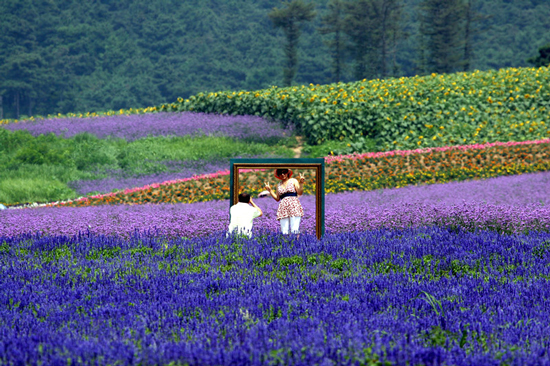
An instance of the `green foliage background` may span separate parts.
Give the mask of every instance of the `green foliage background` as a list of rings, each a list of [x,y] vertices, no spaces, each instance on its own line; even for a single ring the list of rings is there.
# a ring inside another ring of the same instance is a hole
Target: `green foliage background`
[[[0,94],[3,98],[3,118],[16,118],[16,99],[19,98],[19,116],[75,112],[100,111],[156,105],[205,91],[224,90],[257,90],[282,83],[284,59],[283,49],[284,39],[282,32],[274,29],[267,15],[272,8],[280,6],[279,0],[203,0],[199,1],[155,0],[92,0],[83,2],[74,0],[3,0],[0,4]],[[526,60],[536,55],[537,49],[550,40],[550,2],[543,0],[486,0],[478,2],[476,11],[489,17],[479,27],[474,46],[475,56],[471,68],[483,70],[494,68],[528,66]],[[299,43],[299,63],[295,84],[326,84],[334,81],[330,71],[330,54],[317,28],[326,10],[327,0],[316,0],[315,4],[318,16],[311,24],[306,25]],[[401,41],[396,52],[399,67],[394,76],[412,76],[417,74],[418,44],[418,0],[404,0],[405,6],[402,27],[410,36]],[[349,63],[342,77],[342,81],[352,81],[352,67]]]

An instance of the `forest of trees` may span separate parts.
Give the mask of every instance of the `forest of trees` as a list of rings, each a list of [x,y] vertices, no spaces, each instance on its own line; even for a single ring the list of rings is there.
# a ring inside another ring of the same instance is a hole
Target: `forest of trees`
[[[0,5],[0,119],[72,112],[102,111],[151,106],[189,96],[202,91],[258,89],[273,85],[318,84],[363,79],[514,67],[544,64],[548,53],[538,50],[550,42],[550,1],[544,0],[243,0],[1,0]]]

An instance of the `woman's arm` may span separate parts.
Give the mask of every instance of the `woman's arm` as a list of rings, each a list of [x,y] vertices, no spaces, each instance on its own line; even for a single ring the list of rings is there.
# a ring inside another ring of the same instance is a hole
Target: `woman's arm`
[[[303,194],[303,183],[305,180],[305,179],[300,173],[300,177],[299,180],[295,179],[294,178],[292,183],[293,183],[299,196]]]
[[[278,201],[280,200],[278,192],[278,190],[275,192],[274,193],[270,186],[268,182],[265,182],[265,187],[266,189],[275,200]]]

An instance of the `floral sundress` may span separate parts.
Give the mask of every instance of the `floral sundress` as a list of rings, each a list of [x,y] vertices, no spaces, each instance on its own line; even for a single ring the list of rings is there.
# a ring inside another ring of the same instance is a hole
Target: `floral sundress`
[[[277,221],[283,218],[294,217],[304,217],[304,211],[302,206],[297,196],[287,196],[282,199],[279,204],[277,212]],[[286,182],[286,186],[281,183],[278,184],[277,190],[279,197],[285,193],[296,192],[296,189],[294,184],[290,182]]]

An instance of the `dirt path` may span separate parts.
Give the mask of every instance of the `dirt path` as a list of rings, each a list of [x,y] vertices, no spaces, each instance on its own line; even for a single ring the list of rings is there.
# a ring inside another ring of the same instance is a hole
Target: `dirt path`
[[[300,158],[303,146],[303,137],[301,136],[296,136],[297,143],[298,143],[297,147],[296,147],[292,149],[294,152],[294,158]]]

